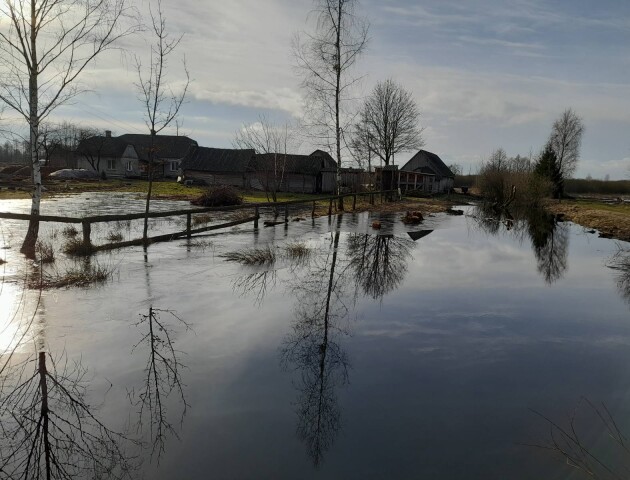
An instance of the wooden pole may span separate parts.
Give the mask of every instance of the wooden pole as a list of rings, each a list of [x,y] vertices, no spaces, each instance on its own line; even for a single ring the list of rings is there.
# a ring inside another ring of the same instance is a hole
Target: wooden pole
[[[289,212],[289,208],[286,204],[285,206],[285,223],[288,223]]]
[[[332,215],[332,211],[333,199],[331,198],[329,202],[328,216],[330,217]]]
[[[189,213],[187,215],[187,238],[191,238],[191,233],[192,219],[192,215],[193,214]]]
[[[316,203],[314,200],[312,203],[312,213],[311,215],[313,219],[315,216]]]
[[[259,217],[259,207],[255,205],[254,225],[254,229],[258,229]]]
[[[83,237],[83,243],[86,247],[91,245],[91,223],[87,221],[83,221],[82,223]]]
[[[352,210],[354,211],[356,208],[356,204],[357,196],[355,193],[353,196],[353,203]]]

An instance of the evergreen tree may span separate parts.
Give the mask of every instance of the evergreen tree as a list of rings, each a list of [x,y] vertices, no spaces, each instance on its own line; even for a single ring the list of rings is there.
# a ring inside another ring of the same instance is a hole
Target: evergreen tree
[[[561,170],[557,160],[556,154],[550,142],[549,142],[541,153],[535,166],[534,173],[537,175],[550,181],[553,187],[552,192],[554,198],[561,198],[564,188],[564,182]]]

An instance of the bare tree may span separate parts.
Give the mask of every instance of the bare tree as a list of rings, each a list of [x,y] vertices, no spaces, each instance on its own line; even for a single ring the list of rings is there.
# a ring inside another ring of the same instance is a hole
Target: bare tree
[[[560,117],[553,124],[549,141],[556,155],[556,161],[561,174],[562,180],[570,178],[576,169],[579,158],[580,152],[581,141],[584,130],[584,126],[581,118],[570,108],[564,111]],[[562,194],[563,189],[563,184],[559,185]]]
[[[158,150],[155,137],[175,120],[184,101],[190,82],[190,78],[184,58],[183,65],[183,71],[185,79],[182,87],[177,91],[168,83],[167,74],[168,61],[183,37],[171,38],[166,29],[166,23],[161,6],[161,1],[157,0],[157,17],[152,9],[150,10],[152,22],[151,26],[156,42],[152,45],[148,70],[143,66],[140,59],[136,56],[136,67],[138,75],[138,81],[136,85],[139,92],[139,98],[143,105],[146,125],[149,129],[151,140],[148,155],[148,189],[146,201],[143,237],[146,246],[147,242],[148,220],[152,187],[154,164],[158,155]]]
[[[266,116],[260,115],[258,122],[242,126],[240,130],[236,132],[233,144],[234,148],[252,149],[256,152],[255,171],[261,184],[267,195],[267,199],[277,203],[277,193],[283,184],[286,166],[287,155],[290,148],[296,148],[296,136],[293,128],[288,122],[279,125],[272,123]]]
[[[0,30],[0,63],[2,70],[0,85],[0,99],[11,109],[26,120],[29,130],[30,159],[34,189],[30,214],[36,217],[40,214],[42,183],[38,151],[40,125],[55,108],[73,98],[81,91],[76,81],[83,70],[100,54],[111,47],[115,41],[133,31],[135,27],[121,28],[122,20],[129,12],[124,0],[11,0],[0,4],[0,14],[8,19],[9,28]],[[39,221],[31,220],[21,251],[32,256],[39,231]]]
[[[383,82],[378,82],[370,95],[366,100],[365,106],[361,112],[362,122],[365,126],[365,134],[370,140],[367,144],[368,149],[387,165],[391,163],[397,153],[421,148],[424,144],[422,137],[422,130],[418,124],[420,112],[410,92],[406,91],[403,87],[392,80],[389,79]]]
[[[316,0],[314,11],[316,22],[314,33],[297,35],[294,41],[294,50],[297,66],[302,76],[302,85],[307,95],[307,108],[311,133],[318,144],[329,151],[337,163],[337,189],[339,194],[341,189],[342,141],[347,124],[345,116],[347,112],[346,104],[350,99],[350,91],[358,78],[351,75],[351,70],[358,58],[365,50],[368,37],[368,23],[354,13],[358,0]],[[339,208],[343,210],[343,199],[339,198]]]
[[[100,165],[106,145],[111,138],[108,138],[105,132],[95,128],[84,128],[79,131],[78,134],[80,142],[76,151],[76,155],[83,157],[95,172],[100,172]]]

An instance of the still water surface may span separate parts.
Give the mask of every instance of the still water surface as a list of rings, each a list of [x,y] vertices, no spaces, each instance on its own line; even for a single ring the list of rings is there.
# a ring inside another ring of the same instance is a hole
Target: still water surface
[[[583,397],[606,404],[626,433],[630,431],[630,311],[620,273],[605,266],[620,244],[585,233],[581,227],[565,223],[536,227],[520,222],[493,222],[467,208],[467,216],[451,217],[441,214],[426,219],[420,227],[404,226],[396,215],[382,216],[383,229],[376,234],[369,225],[379,215],[364,213],[302,221],[253,231],[250,224],[197,240],[152,245],[146,254],[140,247],[97,256],[97,262],[115,267],[113,280],[96,288],[45,291],[39,301],[38,334],[50,352],[64,352],[89,370],[90,397],[104,423],[121,430],[136,414],[126,395],[142,384],[146,357],[136,346],[142,335],[136,322],[151,307],[172,310],[193,327],[190,332],[173,322],[175,346],[182,354],[184,389],[189,408],[180,429],[181,406],[173,396],[167,407],[181,439],[169,437],[159,466],[147,458],[138,476],[160,479],[183,478],[358,478],[563,479],[574,473],[561,458],[524,444],[548,444],[549,427],[532,409],[562,423]],[[6,325],[0,335],[0,347],[7,349],[15,310],[36,308],[26,302],[15,272],[20,224],[3,224],[4,239],[11,238],[0,312]],[[226,261],[221,255],[238,249],[269,246],[277,252],[276,263],[266,267],[247,267]],[[600,424],[584,421],[585,438],[605,449],[605,436]],[[299,261],[285,257],[287,244],[304,241],[312,254]],[[77,209],[78,197],[69,197],[49,206],[57,212]],[[95,194],[90,199],[107,210],[112,200]],[[119,200],[128,212],[142,204],[126,197]],[[17,203],[4,202],[0,210],[19,210]],[[407,232],[427,230],[414,242]],[[167,221],[154,229],[174,230]]]

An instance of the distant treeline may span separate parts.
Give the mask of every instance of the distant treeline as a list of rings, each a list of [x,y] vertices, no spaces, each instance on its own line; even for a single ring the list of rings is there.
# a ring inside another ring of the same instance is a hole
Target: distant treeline
[[[568,194],[586,194],[590,193],[603,194],[607,194],[611,195],[616,194],[630,194],[630,180],[611,180],[607,181],[603,180],[587,179],[567,179],[565,182],[565,189]]]
[[[626,195],[630,194],[630,180],[608,180],[610,181],[591,179],[565,179],[565,189],[568,194],[603,194],[610,195],[619,194]],[[468,186],[476,186],[478,175],[459,175],[455,177],[454,187]]]

